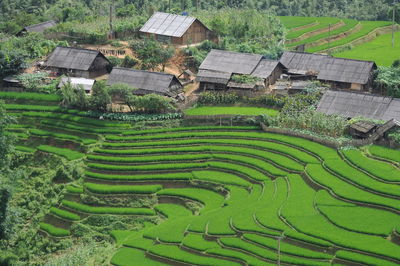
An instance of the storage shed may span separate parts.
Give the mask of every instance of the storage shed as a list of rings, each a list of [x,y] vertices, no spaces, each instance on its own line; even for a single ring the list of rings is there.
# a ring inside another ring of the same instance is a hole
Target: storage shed
[[[400,99],[385,97],[365,93],[342,91],[334,91],[330,90],[325,92],[318,105],[317,111],[329,114],[335,114],[340,115],[346,118],[362,117],[367,118],[388,121],[393,119],[400,121]]]
[[[287,69],[288,74],[295,78],[301,76],[309,78],[313,78],[331,84],[333,88],[340,89],[347,89],[361,91],[371,88],[373,80],[373,72],[377,67],[375,63],[371,61],[356,60],[350,59],[332,57],[327,55],[313,54],[301,52],[285,52],[281,57],[280,61]]]
[[[107,58],[100,52],[96,50],[91,50],[78,48],[66,47],[57,47],[49,57],[47,61],[44,63],[44,67],[48,68],[59,75],[64,74],[68,76],[88,78],[94,78],[106,74],[110,68],[111,64]]]
[[[194,44],[202,42],[206,40],[217,41],[216,35],[200,21],[196,18],[192,17],[159,12],[155,12],[140,30],[141,34],[149,38],[153,38],[156,40],[177,45]]]
[[[180,81],[174,75],[165,73],[157,72],[153,72],[141,70],[137,70],[125,68],[115,67],[110,74],[107,85],[111,85],[121,83],[126,84],[133,88],[137,88],[133,93],[137,95],[144,95],[153,93],[165,96],[171,97],[175,97],[182,92],[183,87]]]
[[[27,32],[37,32],[42,33],[47,29],[55,26],[58,24],[53,20],[49,20],[51,21],[48,21],[37,24],[24,27],[22,30],[17,33],[17,36],[19,36]]]
[[[200,66],[199,71],[197,75],[197,79],[200,83],[200,88],[204,90],[223,89],[230,89],[252,90],[260,87],[264,88],[269,85],[274,84],[283,72],[284,67],[280,62],[266,59],[262,55],[256,54],[227,51],[212,49]],[[231,79],[233,75],[246,75],[257,78],[261,81],[247,84],[234,82]]]
[[[60,82],[58,86],[59,89],[69,83],[75,88],[79,88],[80,87],[84,89],[86,94],[91,94],[92,88],[95,82],[95,80],[91,79],[82,78],[66,77],[62,77]]]

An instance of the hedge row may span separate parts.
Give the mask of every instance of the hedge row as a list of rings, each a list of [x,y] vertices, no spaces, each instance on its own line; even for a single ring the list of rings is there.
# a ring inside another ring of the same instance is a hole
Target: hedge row
[[[109,185],[90,183],[85,183],[84,185],[87,190],[94,193],[105,194],[122,194],[126,193],[137,194],[153,194],[161,190],[163,186],[159,185]]]
[[[91,206],[83,204],[76,202],[65,200],[62,201],[63,206],[76,210],[80,212],[88,213],[93,214],[109,214],[130,215],[156,215],[155,211],[151,209],[143,208],[138,208],[116,207],[99,207]]]
[[[400,182],[400,173],[399,169],[387,163],[377,160],[371,159],[365,156],[358,150],[345,150],[341,153],[351,162],[355,165],[369,173],[383,180],[390,181],[395,181]],[[400,157],[400,151],[399,154]]]
[[[60,148],[52,146],[46,145],[41,145],[37,147],[37,151],[38,150],[45,152],[52,153],[63,157],[67,159],[68,160],[73,160],[80,159],[84,157],[84,154],[79,152],[68,149]]]
[[[70,231],[60,228],[59,228],[47,223],[41,222],[40,225],[40,229],[46,232],[52,236],[61,237],[68,236],[70,235]]]
[[[82,218],[78,215],[74,213],[64,210],[53,207],[50,208],[50,213],[51,213],[64,219],[73,221],[77,221],[81,219]]]
[[[307,174],[317,183],[331,190],[336,195],[345,199],[357,202],[366,203],[381,206],[387,207],[391,209],[400,210],[400,206],[397,200],[380,196],[370,192],[364,190],[354,186],[329,173],[320,165],[314,164],[316,165],[307,165],[306,170]]]
[[[67,121],[79,123],[85,125],[101,127],[122,128],[130,128],[131,126],[130,124],[114,122],[110,122],[108,121],[89,118],[76,115],[66,114],[60,113],[38,112],[24,112],[19,114],[23,117],[30,117],[41,118],[50,119],[65,120]]]

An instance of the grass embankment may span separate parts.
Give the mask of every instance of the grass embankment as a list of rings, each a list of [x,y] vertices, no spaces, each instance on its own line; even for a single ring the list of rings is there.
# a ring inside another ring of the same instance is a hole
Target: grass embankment
[[[395,48],[392,47],[392,34],[390,33],[379,36],[375,39],[369,42],[361,44],[355,47],[350,50],[337,53],[334,54],[334,56],[339,57],[362,60],[375,61],[377,65],[384,66],[390,66],[393,62],[395,60],[400,58],[400,32],[395,32]]]
[[[254,107],[243,107],[227,106],[229,107],[221,106],[200,106],[202,107],[197,107],[186,110],[185,114],[189,116],[197,116],[195,115],[201,116],[224,115],[239,115],[254,116],[263,115],[276,116],[279,112],[276,110],[266,108]]]

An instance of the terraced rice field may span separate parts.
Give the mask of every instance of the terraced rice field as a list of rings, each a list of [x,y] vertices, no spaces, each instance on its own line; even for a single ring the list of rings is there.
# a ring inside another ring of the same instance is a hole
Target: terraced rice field
[[[362,60],[374,60],[378,65],[383,66],[390,66],[396,59],[400,58],[400,32],[395,32],[395,48],[392,47],[392,34],[390,33],[379,36],[375,39],[370,42],[364,43],[354,47],[353,49],[343,52],[335,53],[334,56],[346,58],[350,58]]]
[[[339,151],[305,139],[263,132],[258,127],[195,127],[136,131],[128,124],[94,120],[73,115],[45,112],[30,112],[13,110],[21,117],[28,112],[34,120],[22,120],[25,125],[18,128],[46,127],[48,131],[59,132],[61,127],[72,136],[84,135],[96,140],[95,144],[69,139],[74,145],[58,148],[78,150],[83,154],[86,170],[83,186],[71,184],[66,187],[65,199],[49,210],[48,216],[64,222],[63,227],[49,219],[39,225],[42,231],[53,237],[68,237],[74,233],[69,227],[93,215],[126,215],[152,221],[144,223],[144,228],[138,231],[116,230],[112,232],[118,249],[110,261],[115,265],[154,265],[173,264],[196,265],[271,265],[280,262],[287,265],[330,265],[334,264],[395,265],[400,263],[400,152],[377,146],[366,147],[361,149]],[[80,195],[94,195],[105,198],[111,196],[127,199],[131,196],[156,198],[154,205],[124,206],[113,204],[99,206],[82,202]],[[29,146],[31,138],[39,139],[44,145],[57,146],[58,142],[45,142],[46,137],[28,134],[25,147],[28,152],[39,147]],[[53,125],[36,121],[41,117],[45,120],[58,122]],[[91,146],[91,152],[86,153],[83,148]],[[52,134],[48,139],[58,139],[58,135]],[[46,149],[57,154],[61,151]]]
[[[326,18],[294,17],[280,17],[282,22],[288,30],[286,47],[293,50],[296,46],[305,45],[305,51],[312,53],[320,52],[324,53],[331,52],[336,53],[335,56],[356,59],[371,60],[375,61],[380,65],[390,65],[392,61],[392,56],[388,56],[388,53],[392,54],[397,51],[389,49],[388,33],[390,29],[391,22],[385,21],[358,21],[350,19]],[[339,52],[347,47],[355,48],[344,53]],[[386,47],[384,51],[382,50],[384,45]]]

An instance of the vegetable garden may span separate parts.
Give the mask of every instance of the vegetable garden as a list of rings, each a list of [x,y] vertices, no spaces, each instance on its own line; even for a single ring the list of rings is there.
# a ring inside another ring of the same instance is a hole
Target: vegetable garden
[[[80,237],[82,233],[75,225],[83,224],[91,217],[106,215],[136,218],[144,222],[139,230],[115,228],[111,233],[118,248],[110,262],[115,265],[154,265],[182,263],[192,265],[268,265],[278,263],[293,265],[328,265],[337,264],[398,265],[400,261],[400,152],[378,146],[370,146],[359,149],[336,150],[302,138],[263,132],[257,127],[206,126],[137,130],[129,123],[94,119],[81,116],[77,113],[30,109],[23,105],[5,105],[19,119],[20,125],[8,128],[14,132],[24,132],[17,149],[24,152],[45,154],[50,153],[83,163],[85,167],[83,180],[66,180],[64,198],[49,210],[40,227],[41,232],[53,238]],[[89,199],[94,198],[104,200],[100,203]]]

